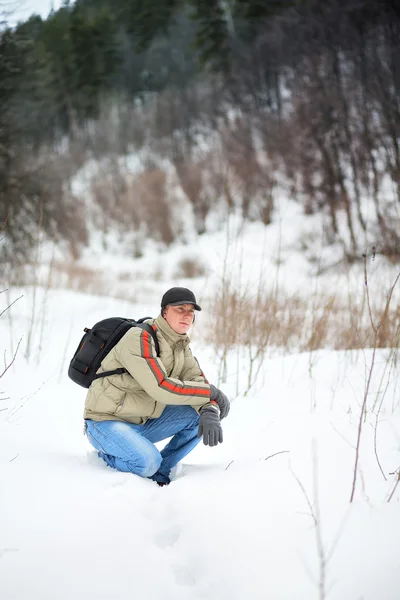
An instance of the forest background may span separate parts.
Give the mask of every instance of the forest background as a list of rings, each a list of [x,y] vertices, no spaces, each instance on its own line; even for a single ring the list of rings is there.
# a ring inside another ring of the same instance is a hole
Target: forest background
[[[78,0],[53,11],[44,19],[36,15],[9,28],[6,14],[0,37],[0,219],[8,242],[1,245],[1,260],[9,281],[20,284],[21,271],[14,267],[31,264],[34,259],[39,229],[53,243],[62,243],[75,261],[88,241],[90,224],[83,199],[72,186],[74,176],[91,160],[101,165],[91,178],[89,188],[96,207],[94,226],[104,232],[115,226],[121,232],[137,232],[131,255],[140,256],[145,240],[152,239],[163,248],[184,237],[184,226],[176,221],[170,189],[171,168],[181,193],[192,206],[197,235],[206,232],[209,217],[218,206],[223,216],[235,210],[245,220],[269,224],[283,191],[302,206],[307,215],[324,214],[326,244],[339,244],[338,262],[360,260],[368,244],[395,263],[400,254],[400,48],[400,7],[393,0],[326,0],[268,0],[186,1],[170,0]],[[121,163],[121,156],[140,155],[140,168],[133,172]]]

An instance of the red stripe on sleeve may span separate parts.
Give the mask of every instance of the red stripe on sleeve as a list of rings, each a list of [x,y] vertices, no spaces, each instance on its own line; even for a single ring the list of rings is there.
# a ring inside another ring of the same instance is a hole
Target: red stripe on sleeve
[[[203,396],[209,399],[209,389],[205,388],[187,387],[174,384],[166,379],[157,362],[152,355],[150,340],[150,335],[147,331],[143,330],[142,334],[143,344],[143,356],[148,362],[157,380],[159,386],[170,391],[181,395],[196,396]]]

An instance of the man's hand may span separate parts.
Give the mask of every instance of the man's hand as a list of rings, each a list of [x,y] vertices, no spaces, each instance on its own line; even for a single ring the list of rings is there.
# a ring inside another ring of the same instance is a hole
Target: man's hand
[[[220,412],[217,406],[209,404],[201,408],[198,432],[198,438],[203,437],[203,444],[211,446],[215,446],[219,443],[223,443],[223,434],[220,422]]]
[[[227,416],[229,412],[230,408],[230,403],[226,395],[220,390],[214,386],[215,385],[210,384],[210,399],[216,401],[219,407],[220,411],[220,418],[221,420]]]

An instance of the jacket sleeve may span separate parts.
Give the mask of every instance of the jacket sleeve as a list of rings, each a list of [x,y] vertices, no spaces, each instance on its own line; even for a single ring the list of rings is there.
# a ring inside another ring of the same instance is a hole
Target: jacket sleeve
[[[163,404],[180,405],[187,405],[201,407],[210,402],[210,385],[203,380],[193,381],[182,381],[178,379],[168,377],[163,363],[156,355],[154,343],[149,333],[144,330],[136,330],[129,338],[118,344],[118,359],[131,375],[153,400]]]
[[[193,381],[200,382],[209,383],[200,367],[200,366],[197,360],[193,355],[188,345],[185,349],[185,359],[184,366],[180,375],[181,379],[187,381]]]

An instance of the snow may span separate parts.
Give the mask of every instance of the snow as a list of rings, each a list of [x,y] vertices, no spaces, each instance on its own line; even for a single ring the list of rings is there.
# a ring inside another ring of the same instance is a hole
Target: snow
[[[269,284],[291,293],[300,289],[306,294],[318,289],[360,294],[364,286],[362,265],[355,265],[347,272],[334,271],[318,276],[301,251],[301,241],[308,232],[320,235],[317,215],[303,223],[296,204],[288,202],[269,228],[229,218],[228,230],[209,232],[191,244],[177,244],[160,254],[153,248],[140,259],[105,252],[94,245],[83,260],[106,274],[108,297],[62,289],[12,288],[9,300],[24,296],[0,318],[0,340],[7,363],[23,337],[16,359],[0,381],[0,600],[81,600],[109,598],[256,600],[398,600],[400,585],[400,485],[395,488],[400,459],[400,383],[396,351],[373,349],[286,354],[273,349],[266,356],[257,384],[245,393],[249,364],[243,351],[237,372],[237,347],[227,356],[228,371],[220,386],[233,399],[230,416],[223,422],[224,443],[214,449],[200,445],[176,468],[171,485],[160,489],[153,482],[107,468],[82,434],[85,390],[72,383],[66,375],[69,360],[86,326],[108,316],[157,316],[161,293],[174,284],[191,286],[204,306],[195,323],[192,348],[209,380],[217,383],[221,363],[212,346],[205,344],[200,333],[209,321],[209,302],[222,280],[247,289],[256,288],[262,274]],[[371,292],[387,293],[396,270],[379,258],[369,262]],[[208,274],[191,280],[177,279],[173,271],[181,256],[195,256],[204,261]],[[360,415],[362,430],[354,501],[350,504]],[[321,245],[325,257],[334,263],[333,250]],[[0,314],[8,303],[6,294],[0,294]],[[361,416],[368,378],[372,371],[364,412]],[[26,358],[29,333],[31,337],[30,357]]]
[[[393,473],[400,464],[399,373],[385,371],[390,350],[379,351],[363,426],[358,479],[354,503],[349,504],[354,465],[358,420],[373,352],[321,352],[274,357],[265,361],[262,388],[234,399],[230,415],[224,423],[224,444],[212,449],[199,445],[176,470],[174,482],[167,488],[158,488],[153,482],[112,470],[103,464],[82,434],[82,414],[85,391],[68,380],[62,356],[69,356],[80,335],[78,329],[105,314],[143,314],[142,306],[61,291],[49,293],[45,344],[39,356],[28,364],[21,355],[1,381],[1,389],[11,396],[0,416],[0,462],[1,482],[0,505],[0,588],[2,600],[29,600],[145,597],[150,600],[163,598],[278,599],[287,600],[320,598],[321,562],[310,504],[319,514],[323,556],[327,557],[325,587],[330,599],[396,600],[400,583],[400,511],[400,485],[388,504],[387,500],[396,481]],[[200,345],[194,349],[209,379],[214,380],[218,371],[211,349]],[[382,477],[374,453],[374,432],[377,409],[387,384],[377,432],[379,456],[387,481]],[[234,398],[235,382],[231,372],[222,388]],[[14,330],[25,330],[23,298]]]

